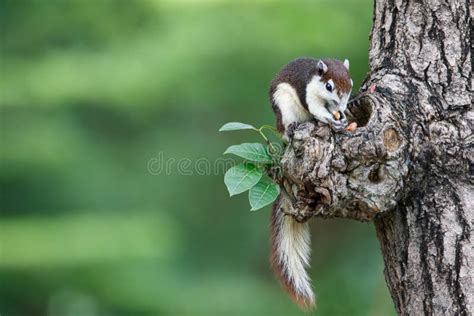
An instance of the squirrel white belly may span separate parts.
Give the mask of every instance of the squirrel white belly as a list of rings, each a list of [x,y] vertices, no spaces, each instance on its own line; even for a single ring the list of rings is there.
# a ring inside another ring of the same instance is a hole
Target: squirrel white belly
[[[277,119],[276,126],[287,142],[292,136],[293,130],[299,123],[315,119],[331,125],[334,130],[342,130],[348,125],[344,114],[353,84],[348,72],[349,68],[349,60],[343,62],[333,59],[327,59],[319,60],[311,58],[298,58],[283,67],[272,81],[270,89],[270,100]],[[289,211],[293,207],[289,197],[282,191],[279,197],[273,206],[271,218],[271,263],[274,271],[281,283],[296,303],[306,310],[315,307],[315,298],[306,269],[309,265],[310,255],[310,237],[308,223],[299,223],[291,216],[285,215],[284,210]],[[340,120],[336,120],[332,114],[337,111],[341,116]]]

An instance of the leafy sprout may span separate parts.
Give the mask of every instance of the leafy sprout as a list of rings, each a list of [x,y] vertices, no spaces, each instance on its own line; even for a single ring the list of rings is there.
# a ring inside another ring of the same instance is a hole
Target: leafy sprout
[[[258,128],[248,124],[237,122],[229,122],[222,126],[219,130],[220,131],[252,130],[257,132],[263,139],[267,145],[268,149],[261,143],[245,143],[230,146],[223,154],[233,154],[246,160],[247,162],[238,164],[227,171],[224,177],[224,181],[231,196],[249,191],[249,201],[252,211],[260,209],[272,203],[278,197],[280,190],[279,186],[271,179],[265,175],[267,169],[279,163],[278,152],[263,130],[268,130],[278,137],[280,137],[276,129],[272,126],[268,125],[264,125]]]

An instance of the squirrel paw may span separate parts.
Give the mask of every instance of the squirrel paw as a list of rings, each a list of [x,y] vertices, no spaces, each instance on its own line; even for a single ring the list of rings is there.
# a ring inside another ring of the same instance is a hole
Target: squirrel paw
[[[336,120],[332,119],[330,122],[330,124],[333,130],[336,131],[340,131],[346,128],[348,124],[347,120],[344,118],[340,120]]]
[[[294,135],[295,131],[298,126],[298,123],[294,122],[290,124],[289,124],[286,129],[286,134],[288,138],[288,139],[292,139]]]

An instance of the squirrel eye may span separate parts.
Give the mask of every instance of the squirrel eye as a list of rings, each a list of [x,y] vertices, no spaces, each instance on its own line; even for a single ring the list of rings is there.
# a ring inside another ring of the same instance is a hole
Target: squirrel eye
[[[325,88],[326,86],[326,89],[330,92],[332,92],[333,88],[331,84],[328,82],[327,81]]]

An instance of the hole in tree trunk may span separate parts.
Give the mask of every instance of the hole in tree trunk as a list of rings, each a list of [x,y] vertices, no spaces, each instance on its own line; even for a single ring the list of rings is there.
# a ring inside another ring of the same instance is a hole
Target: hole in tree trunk
[[[358,127],[363,127],[367,125],[371,117],[373,110],[372,104],[368,98],[362,98],[349,104],[346,112],[347,118],[349,122],[356,122]]]

